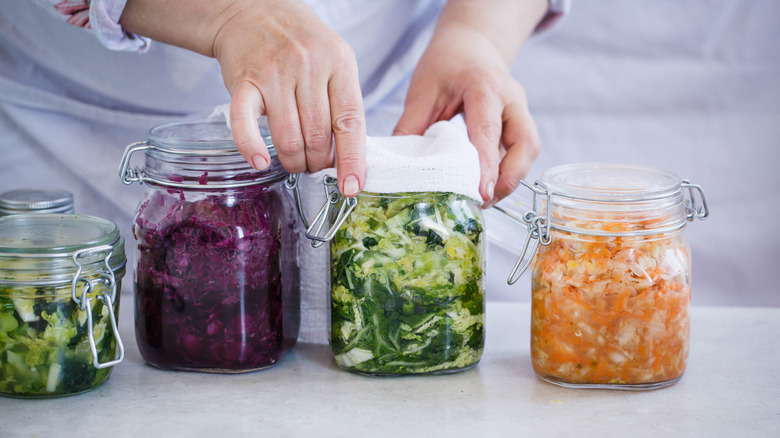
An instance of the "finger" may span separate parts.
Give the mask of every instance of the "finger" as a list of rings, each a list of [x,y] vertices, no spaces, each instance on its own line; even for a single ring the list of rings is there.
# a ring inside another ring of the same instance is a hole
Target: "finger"
[[[279,161],[286,170],[291,173],[299,173],[306,171],[305,143],[302,136],[297,104],[294,90],[286,87],[266,96],[268,126]]]
[[[257,121],[259,117],[265,111],[263,97],[259,89],[252,83],[246,81],[238,84],[235,88],[230,105],[230,120],[234,141],[239,151],[249,164],[259,171],[266,168],[270,162],[270,155],[267,147],[260,133]]]
[[[393,132],[393,135],[423,135],[426,129],[438,120],[441,112],[436,103],[436,98],[430,93],[419,93],[411,88],[407,94],[404,110]]]
[[[319,81],[314,78],[303,78],[296,90],[296,96],[298,104],[298,113],[301,123],[301,129],[305,145],[305,155],[307,168],[311,173],[333,166],[333,148],[330,111],[328,99],[327,80]]]
[[[365,152],[366,131],[365,118],[362,99],[357,73],[357,65],[344,69],[330,79],[328,87],[330,106],[332,129],[335,140],[338,179],[341,193],[349,197],[359,194],[365,182],[366,163]]]
[[[493,198],[499,165],[499,145],[502,129],[502,115],[503,105],[498,95],[490,90],[485,89],[466,92],[464,96],[464,116],[469,137],[479,153],[481,175],[480,186],[480,193],[486,204]]]
[[[519,186],[521,179],[526,177],[540,151],[540,143],[538,131],[524,99],[507,105],[504,110],[504,129],[502,140],[507,149],[507,152],[500,164],[494,199],[489,206],[512,193]]]

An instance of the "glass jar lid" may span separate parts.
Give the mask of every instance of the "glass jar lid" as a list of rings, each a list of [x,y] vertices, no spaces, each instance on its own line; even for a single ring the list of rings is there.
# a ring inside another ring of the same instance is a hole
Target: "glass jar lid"
[[[595,163],[578,163],[554,167],[545,171],[535,187],[544,189],[547,193],[537,205],[538,212],[545,208],[549,198],[550,218],[549,226],[553,229],[597,235],[622,235],[655,233],[684,228],[688,218],[683,190],[683,180],[673,173],[639,165]]]
[[[22,214],[0,218],[0,284],[47,285],[72,282],[79,269],[82,276],[103,273],[108,267],[114,272],[124,269],[126,261],[124,250],[124,240],[113,222],[93,216],[61,214]]]
[[[595,163],[579,163],[558,166],[548,169],[542,174],[540,181],[545,184],[550,192],[562,197],[584,200],[600,203],[645,201],[668,198],[679,193],[682,181],[680,177],[670,172],[636,165]]]
[[[192,121],[172,122],[153,127],[148,134],[149,141],[158,147],[159,151],[164,152],[205,156],[235,155],[238,151],[233,139],[231,130],[224,121],[216,120],[194,120]],[[261,134],[266,144],[272,157],[276,156],[271,140],[270,133],[264,123],[260,123]]]
[[[198,189],[239,187],[257,184],[275,183],[285,178],[287,174],[278,159],[264,118],[260,119],[259,126],[262,137],[268,147],[271,160],[269,167],[260,171],[256,170],[249,165],[240,153],[232,137],[232,132],[223,120],[192,120],[169,123],[153,127],[149,132],[147,141],[130,144],[124,154],[120,168],[120,176],[127,185],[133,182],[149,182],[167,186]],[[137,168],[131,169],[129,163],[132,152],[145,150],[145,166],[141,169]]]
[[[63,190],[48,188],[24,188],[8,191],[0,194],[0,216],[32,212],[39,213],[74,213],[74,201],[72,193]]]

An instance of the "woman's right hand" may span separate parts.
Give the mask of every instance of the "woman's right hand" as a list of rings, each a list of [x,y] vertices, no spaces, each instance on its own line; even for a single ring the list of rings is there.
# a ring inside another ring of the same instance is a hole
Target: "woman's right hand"
[[[245,159],[257,169],[265,169],[271,159],[259,131],[257,119],[266,114],[275,149],[282,165],[291,173],[321,170],[334,164],[334,138],[336,163],[340,192],[348,196],[358,195],[365,182],[365,120],[355,55],[348,43],[319,19],[312,9],[299,0],[185,1],[129,0],[120,21],[127,30],[214,57],[220,62],[225,85],[231,95],[230,118],[235,142]]]

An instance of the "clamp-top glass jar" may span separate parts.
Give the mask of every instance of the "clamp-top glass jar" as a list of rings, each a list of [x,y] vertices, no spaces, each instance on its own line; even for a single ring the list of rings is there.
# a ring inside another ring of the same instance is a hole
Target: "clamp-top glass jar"
[[[336,190],[336,180],[326,175],[324,182],[329,199],[310,226],[307,235],[316,246],[330,240],[331,258],[331,346],[336,363],[343,369],[369,375],[439,374],[464,370],[475,366],[480,360],[484,345],[484,295],[483,284],[484,262],[484,239],[481,209],[475,200],[462,195],[439,192],[375,194],[363,192],[355,198],[343,198]],[[334,225],[324,236],[318,236],[327,216]],[[334,207],[343,199],[341,208]]]
[[[531,188],[534,193],[534,211],[527,212],[522,219],[529,227],[524,253],[533,239],[535,257],[521,266],[522,255],[509,279],[511,285],[530,264],[533,272],[532,287],[531,357],[535,373],[544,380],[564,386],[627,389],[651,389],[667,386],[679,380],[685,371],[689,350],[689,314],[691,283],[690,249],[683,234],[687,222],[709,216],[703,190],[671,173],[641,166],[602,164],[571,164],[548,169]]]
[[[124,240],[113,222],[90,216],[55,214],[19,214],[0,219],[0,394],[14,397],[39,398],[78,394],[95,388],[109,378],[112,367],[122,361],[124,350],[117,327],[121,281],[125,268]]]
[[[233,373],[250,371],[272,366],[296,342],[299,326],[300,308],[297,248],[297,219],[291,194],[285,188],[286,174],[270,146],[272,160],[268,170],[257,171],[250,167],[239,153],[224,122],[194,121],[161,125],[150,130],[147,141],[128,145],[119,173],[124,183],[146,183],[148,189],[137,210],[133,226],[136,260],[134,280],[137,342],[144,360],[158,368]],[[145,150],[145,167],[132,169],[129,164],[131,153]]]

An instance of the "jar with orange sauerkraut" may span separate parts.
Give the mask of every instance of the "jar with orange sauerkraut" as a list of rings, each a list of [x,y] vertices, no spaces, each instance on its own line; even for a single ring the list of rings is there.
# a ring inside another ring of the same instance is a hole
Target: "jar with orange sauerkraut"
[[[520,259],[508,281],[513,284],[529,265],[532,271],[531,357],[534,370],[541,379],[563,386],[626,389],[652,389],[668,386],[680,379],[685,371],[689,352],[691,277],[691,251],[683,232],[687,222],[709,216],[703,190],[672,173],[640,166],[605,164],[574,164],[550,168],[530,187],[534,193],[534,208],[522,217],[530,230],[525,248],[533,241],[536,255],[522,266]]]

